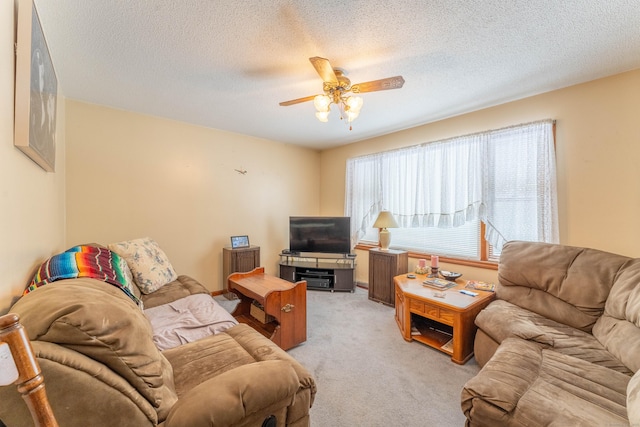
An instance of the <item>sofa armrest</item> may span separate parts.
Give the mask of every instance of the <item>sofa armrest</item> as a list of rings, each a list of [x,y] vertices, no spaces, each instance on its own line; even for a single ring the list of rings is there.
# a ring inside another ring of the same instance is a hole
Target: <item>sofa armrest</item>
[[[150,294],[142,294],[141,298],[144,305],[144,309],[148,309],[169,303],[188,296],[201,293],[206,294],[211,294],[201,283],[187,275],[180,275],[176,280],[165,285]]]
[[[291,405],[299,386],[299,380],[295,371],[289,362],[280,360],[272,360],[253,363],[230,370],[206,381],[195,387],[179,399],[170,412],[165,422],[164,427],[215,426],[224,426],[235,425],[245,418],[264,410],[271,408],[280,403],[282,408]],[[271,414],[265,412],[265,417]]]
[[[540,367],[542,363],[542,348],[534,343],[516,338],[506,338],[493,356],[476,376],[467,381],[461,393],[462,401],[462,409],[468,419],[472,419],[476,405],[483,405],[483,411],[488,409],[493,413],[502,415],[514,411],[520,397],[524,395],[539,375]]]
[[[40,341],[32,341],[34,352],[42,371],[49,400],[59,425],[67,427],[104,425],[106,419],[111,425],[157,426],[159,421],[156,408],[122,377],[103,364],[71,349],[52,343]],[[0,417],[7,426],[21,426],[34,425],[24,400],[14,387],[0,387]]]

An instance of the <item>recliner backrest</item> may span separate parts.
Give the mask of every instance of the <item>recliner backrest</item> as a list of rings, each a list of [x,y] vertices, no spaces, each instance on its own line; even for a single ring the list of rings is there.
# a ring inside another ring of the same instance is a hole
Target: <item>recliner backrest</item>
[[[593,327],[593,334],[600,343],[626,366],[634,372],[640,371],[640,259],[633,259],[626,264],[618,276],[613,286],[606,302],[604,312]]]
[[[505,244],[501,254],[498,275],[499,282],[496,291],[497,298],[505,300],[556,321],[590,333],[593,326],[602,314],[611,289],[623,269],[632,259],[624,256],[593,249],[543,243],[512,241]]]

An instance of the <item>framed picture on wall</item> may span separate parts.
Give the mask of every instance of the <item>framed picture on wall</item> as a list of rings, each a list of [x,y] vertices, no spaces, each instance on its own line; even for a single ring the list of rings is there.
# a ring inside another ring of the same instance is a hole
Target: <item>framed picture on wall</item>
[[[50,54],[33,0],[19,0],[18,11],[16,54],[15,119],[14,144],[42,168],[49,172],[55,172],[57,85],[57,79]]]
[[[245,236],[232,236],[231,239],[231,246],[233,249],[240,248],[248,248],[250,245],[248,236],[244,235]]]

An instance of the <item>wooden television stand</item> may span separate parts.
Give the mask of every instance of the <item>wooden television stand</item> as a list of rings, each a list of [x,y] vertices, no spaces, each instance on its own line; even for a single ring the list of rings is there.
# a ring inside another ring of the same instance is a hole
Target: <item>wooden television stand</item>
[[[228,289],[238,295],[240,302],[232,314],[239,322],[247,324],[255,329],[271,340],[285,351],[305,341],[307,332],[306,321],[306,281],[293,283],[264,273],[264,267],[259,267],[249,272],[230,274],[227,280]],[[250,314],[253,301],[258,302],[263,308],[267,322],[263,323]]]

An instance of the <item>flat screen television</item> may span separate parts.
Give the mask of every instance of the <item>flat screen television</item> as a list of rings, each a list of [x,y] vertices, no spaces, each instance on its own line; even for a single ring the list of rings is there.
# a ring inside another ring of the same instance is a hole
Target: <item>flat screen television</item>
[[[294,252],[305,252],[347,254],[351,253],[350,230],[350,217],[310,217],[292,216],[290,219],[290,250]]]

